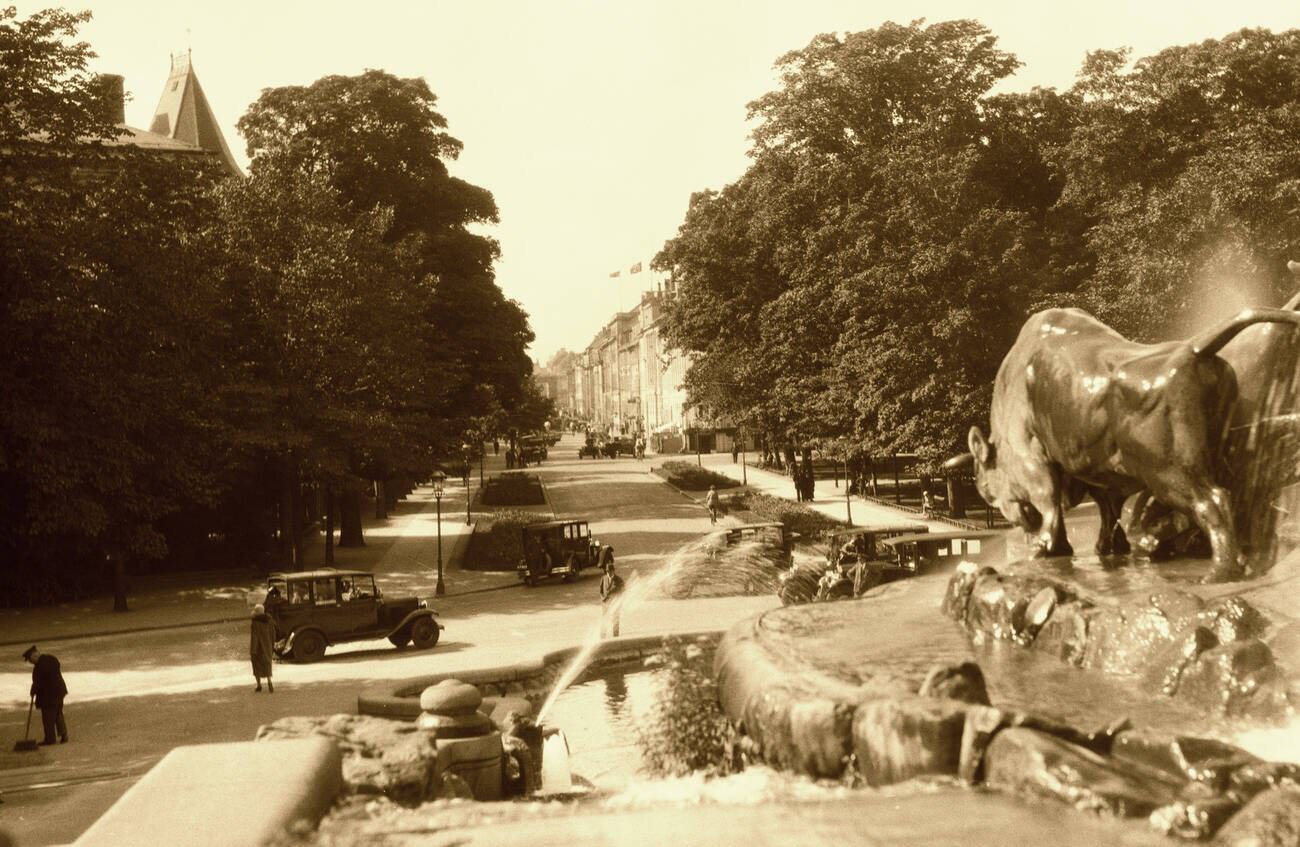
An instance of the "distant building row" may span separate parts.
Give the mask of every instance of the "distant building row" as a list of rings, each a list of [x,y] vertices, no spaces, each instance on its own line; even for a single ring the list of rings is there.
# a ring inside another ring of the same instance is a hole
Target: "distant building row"
[[[700,420],[696,407],[689,406],[683,385],[690,362],[688,354],[668,347],[660,336],[660,326],[666,306],[677,294],[671,279],[656,290],[644,292],[635,308],[616,314],[574,358],[571,373],[541,372],[537,377],[544,393],[556,400],[557,408],[586,423],[590,431],[612,434],[643,434],[655,452],[676,452],[696,449],[697,442],[702,450],[730,449],[730,440],[723,432],[715,433],[710,424]]]

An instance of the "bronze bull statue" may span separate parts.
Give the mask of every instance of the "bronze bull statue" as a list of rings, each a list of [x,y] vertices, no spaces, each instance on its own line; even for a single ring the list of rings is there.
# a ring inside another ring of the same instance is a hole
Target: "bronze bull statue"
[[[1071,555],[1064,528],[1063,512],[1087,493],[1097,499],[1103,525],[1098,552],[1127,552],[1128,543],[1118,524],[1125,497],[1143,490],[1154,500],[1190,515],[1211,541],[1214,580],[1239,577],[1241,568],[1230,494],[1218,481],[1215,449],[1230,421],[1238,390],[1234,369],[1217,354],[1244,329],[1267,322],[1300,326],[1300,313],[1275,309],[1249,310],[1192,340],[1148,345],[1130,341],[1086,313],[1075,309],[1051,309],[1031,316],[997,371],[988,439],[974,426],[968,437],[979,493],[1011,521],[1033,535],[1034,555]],[[1129,536],[1139,537],[1141,527],[1127,527]]]

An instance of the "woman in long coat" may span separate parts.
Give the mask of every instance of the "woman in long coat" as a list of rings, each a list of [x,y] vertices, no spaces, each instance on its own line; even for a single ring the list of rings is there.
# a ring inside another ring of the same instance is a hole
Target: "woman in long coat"
[[[272,672],[273,649],[275,626],[262,604],[258,604],[254,607],[250,629],[250,657],[253,671],[257,684],[254,692],[260,692],[262,688],[261,679],[266,678],[269,693],[273,693]]]

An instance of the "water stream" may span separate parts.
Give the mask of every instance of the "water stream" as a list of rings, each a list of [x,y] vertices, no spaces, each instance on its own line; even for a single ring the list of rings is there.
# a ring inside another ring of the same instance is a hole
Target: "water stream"
[[[728,547],[719,541],[719,532],[714,532],[677,549],[660,567],[648,574],[634,572],[625,578],[625,588],[608,613],[622,616],[638,607],[646,600],[667,595],[678,599],[693,596],[719,596],[745,594],[770,594],[775,592],[779,570],[771,549],[760,541],[750,541]],[[561,674],[537,714],[537,723],[542,723],[562,691],[575,681],[589,665],[602,640],[601,625],[597,623],[588,633],[576,654]]]

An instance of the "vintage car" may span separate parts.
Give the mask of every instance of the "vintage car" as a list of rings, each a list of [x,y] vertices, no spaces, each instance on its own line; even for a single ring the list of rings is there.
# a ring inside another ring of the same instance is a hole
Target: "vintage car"
[[[528,464],[535,464],[547,458],[548,448],[546,437],[541,435],[526,435],[519,438],[518,444],[520,456]]]
[[[884,540],[892,537],[928,532],[925,524],[910,522],[892,524],[876,524],[837,530],[828,535],[826,559],[822,562],[801,563],[784,574],[778,593],[785,605],[856,596],[876,585],[909,575],[896,570],[896,556],[893,550],[882,545]]]
[[[620,455],[633,455],[635,451],[635,441],[631,437],[619,436],[607,440],[602,449],[603,454],[609,458],[616,458]]]
[[[990,539],[998,537],[1001,533],[994,530],[959,530],[946,532],[900,535],[884,540],[883,545],[893,552],[895,560],[894,568],[914,574],[923,573],[940,565],[958,561],[963,557],[980,553],[982,544]]]
[[[584,444],[578,449],[578,456],[580,460],[585,457],[589,457],[594,459],[599,458],[603,455],[604,442],[592,435],[588,435]]]
[[[399,649],[413,643],[417,649],[427,649],[437,644],[443,626],[437,622],[434,612],[418,597],[384,597],[369,572],[325,568],[311,571],[272,573],[268,579],[268,593],[264,605],[275,626],[276,653],[302,663],[322,659],[327,647],[344,642],[386,638]]]
[[[760,522],[720,528],[709,536],[708,547],[711,555],[722,555],[724,549],[736,547],[748,543],[756,543],[760,545],[764,556],[771,559],[784,569],[790,567],[793,561],[793,536],[781,522]]]
[[[569,583],[577,578],[582,570],[598,563],[601,550],[599,542],[592,538],[588,523],[582,520],[558,520],[525,525],[521,530],[524,555],[516,567],[519,577],[527,587],[533,587],[542,579],[559,576]]]

